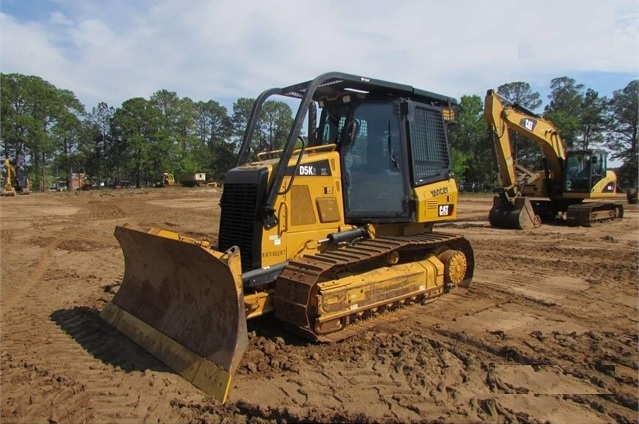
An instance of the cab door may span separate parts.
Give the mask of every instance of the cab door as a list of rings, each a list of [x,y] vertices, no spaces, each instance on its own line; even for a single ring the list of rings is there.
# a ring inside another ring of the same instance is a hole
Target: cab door
[[[379,222],[405,221],[409,215],[404,171],[402,163],[403,147],[400,141],[400,118],[397,113],[398,108],[394,102],[375,102],[355,105],[348,122],[354,125],[353,134],[346,144],[342,146],[341,154],[342,168],[344,172],[344,198],[345,212],[348,222],[354,222],[373,218]]]

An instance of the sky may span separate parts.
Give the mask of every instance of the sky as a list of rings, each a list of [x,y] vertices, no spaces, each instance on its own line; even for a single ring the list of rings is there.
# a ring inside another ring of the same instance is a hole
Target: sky
[[[232,104],[240,97],[255,98],[265,89],[290,85],[311,79],[325,72],[338,71],[405,84],[457,98],[466,95],[484,96],[487,90],[512,81],[528,82],[547,105],[551,79],[566,76],[608,98],[639,75],[639,0],[392,0],[0,0],[0,72],[38,76],[61,89],[71,90],[89,111],[102,101],[116,108],[129,98],[149,96],[164,89],[196,101],[215,100],[232,112]]]

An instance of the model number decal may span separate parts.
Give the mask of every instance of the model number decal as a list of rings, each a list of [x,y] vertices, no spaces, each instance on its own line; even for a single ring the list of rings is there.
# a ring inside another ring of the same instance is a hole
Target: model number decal
[[[297,166],[291,166],[287,167],[286,175],[309,176],[331,176],[332,174],[330,165],[328,160],[324,159]]]
[[[316,169],[314,166],[308,165],[300,165],[299,168],[299,175],[308,176],[313,176],[317,175]]]
[[[442,187],[444,188],[435,189],[430,191],[432,196],[434,197],[442,195],[448,194],[448,188],[446,187]]]
[[[438,216],[449,216],[453,214],[454,205],[452,204],[446,204],[442,205],[438,205]]]

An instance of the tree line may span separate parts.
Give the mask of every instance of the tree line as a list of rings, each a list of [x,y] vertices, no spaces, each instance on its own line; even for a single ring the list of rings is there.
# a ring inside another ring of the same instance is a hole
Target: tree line
[[[205,171],[209,179],[222,180],[226,171],[234,166],[236,153],[254,101],[249,98],[240,98],[233,104],[231,112],[214,100],[196,102],[167,90],[157,91],[147,99],[139,97],[129,99],[116,108],[102,102],[88,111],[71,90],[58,88],[39,77],[13,73],[1,75],[0,143],[3,155],[31,179],[33,188],[45,189],[54,181],[64,179],[70,186],[72,173],[82,172],[107,185],[126,180],[140,187],[157,182],[165,171],[179,176]],[[622,164],[618,171],[622,185],[636,184],[638,168],[639,80],[632,81],[608,98],[568,77],[552,79],[548,103],[541,114],[554,123],[568,148],[586,148],[601,147],[611,152],[611,157]],[[492,139],[483,118],[483,99],[476,95],[464,95],[459,100],[458,123],[450,130],[450,142],[455,174],[458,181],[472,182],[483,188],[494,187],[497,169]],[[276,150],[284,144],[293,119],[293,112],[286,102],[268,101],[264,106],[254,137],[252,151]],[[498,86],[497,93],[534,112],[542,106],[541,96],[525,82],[513,82]],[[514,137],[517,160],[526,167],[538,168],[541,154],[538,147],[527,140]]]

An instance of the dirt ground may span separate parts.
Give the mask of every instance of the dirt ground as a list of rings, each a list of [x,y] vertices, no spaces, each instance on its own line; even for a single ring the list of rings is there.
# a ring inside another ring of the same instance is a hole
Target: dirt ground
[[[626,219],[585,229],[547,225],[532,231],[496,230],[487,223],[490,196],[461,197],[458,220],[438,229],[465,235],[474,247],[476,259],[475,277],[470,289],[459,289],[432,303],[400,312],[397,320],[334,345],[312,345],[281,330],[273,317],[263,318],[249,323],[249,345],[233,384],[228,404],[219,405],[101,320],[98,314],[117,290],[123,271],[123,258],[113,234],[114,225],[128,223],[144,228],[161,227],[216,242],[220,189],[209,187],[34,194],[0,199],[1,271],[0,299],[1,359],[1,417],[2,423],[159,422],[233,423],[314,421],[371,422],[432,422],[631,423],[638,422],[638,263],[639,219],[637,205],[627,205],[623,197]]]

